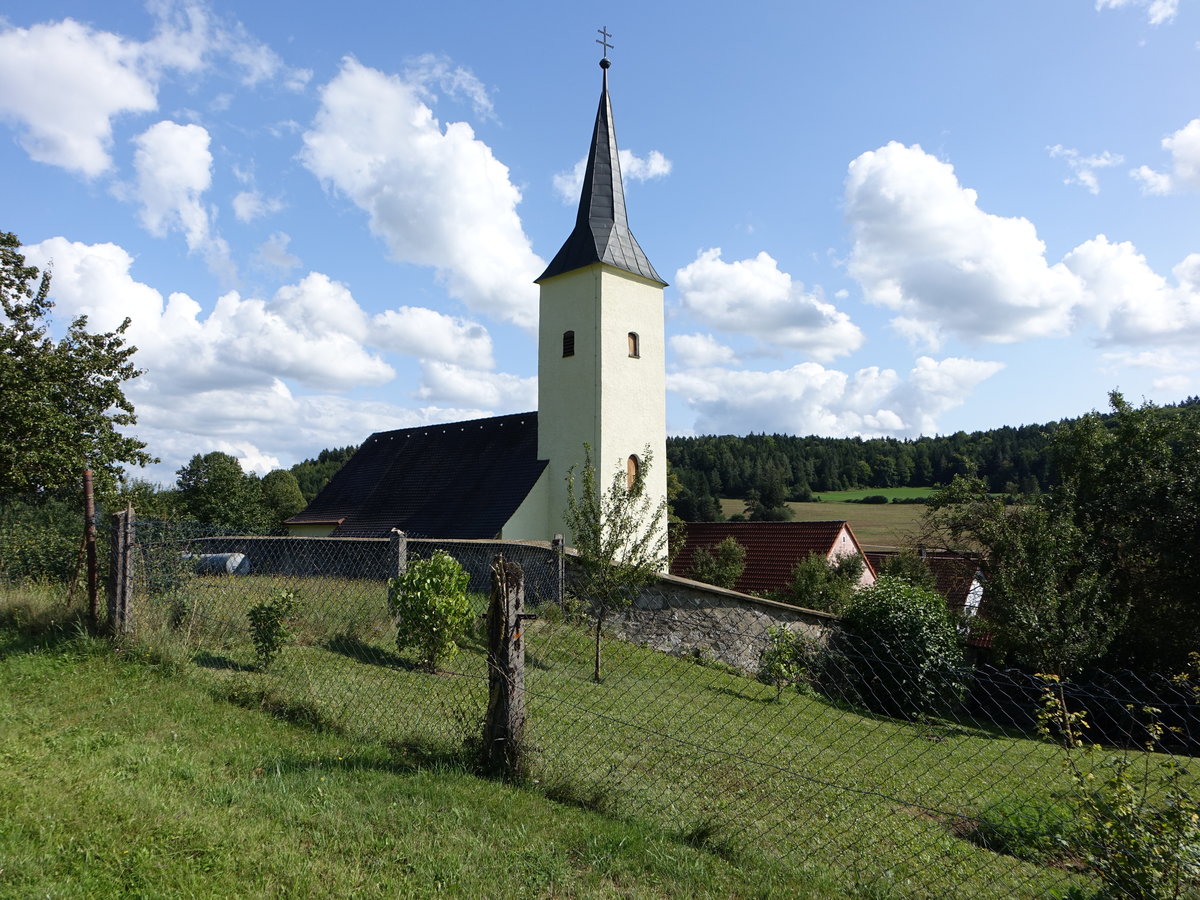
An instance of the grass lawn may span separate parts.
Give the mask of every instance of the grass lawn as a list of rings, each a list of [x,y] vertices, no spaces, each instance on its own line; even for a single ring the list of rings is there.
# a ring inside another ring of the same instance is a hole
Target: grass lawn
[[[903,546],[916,531],[925,507],[921,504],[869,504],[851,503],[845,501],[873,494],[908,496],[897,492],[910,491],[919,496],[929,493],[928,489],[906,488],[824,493],[822,502],[805,503],[791,502],[787,504],[795,512],[795,521],[816,521],[839,520],[849,521],[859,541],[869,549]],[[744,511],[744,501],[733,499],[721,499],[721,505],[724,516]]]
[[[89,639],[66,639],[41,651],[19,636],[0,652],[0,802],[13,811],[0,830],[0,894],[87,896],[143,891],[157,878],[180,894],[219,884],[209,896],[388,894],[419,896],[442,888],[464,895],[699,896],[1046,897],[1077,879],[1070,872],[985,851],[962,837],[980,808],[1016,796],[1053,797],[1067,786],[1060,758],[1053,746],[969,723],[893,721],[790,690],[784,693],[724,669],[605,639],[603,682],[591,681],[591,642],[585,630],[547,615],[526,629],[532,780],[521,790],[466,775],[487,697],[486,662],[477,640],[432,676],[397,652],[378,582],[254,577],[195,579],[188,587],[187,615],[172,629],[165,624],[169,605],[140,601],[144,661],[123,662]],[[257,672],[244,618],[247,606],[284,584],[302,595],[297,645],[286,648],[268,672]],[[145,864],[123,861],[126,828]],[[324,731],[284,726],[263,711]]]
[[[0,897],[106,898],[411,897],[841,897],[836,883],[800,873],[767,857],[715,853],[696,838],[644,822],[627,821],[552,800],[543,793],[476,778],[459,766],[431,761],[403,746],[330,731],[319,732],[217,699],[200,680],[74,631],[18,623],[11,604],[0,621]]]

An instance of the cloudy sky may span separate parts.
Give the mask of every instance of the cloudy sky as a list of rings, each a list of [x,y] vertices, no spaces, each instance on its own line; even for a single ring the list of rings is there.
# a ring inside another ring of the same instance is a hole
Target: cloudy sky
[[[107,330],[127,316],[144,375],[130,386],[142,437],[164,462],[144,475],[165,483],[194,452],[227,451],[261,474],[384,429],[532,409],[536,404],[536,277],[569,232],[599,87],[597,27],[612,33],[610,82],[633,231],[667,281],[669,432],[909,436],[1050,420],[1104,407],[1107,390],[1164,403],[1200,392],[1200,2],[1191,0],[1010,0],[824,3],[606,2],[604,13],[556,2],[406,4],[155,0],[109,4],[46,0],[38,4],[0,3],[0,229],[19,234],[30,262],[53,267],[58,320],[82,313]]]

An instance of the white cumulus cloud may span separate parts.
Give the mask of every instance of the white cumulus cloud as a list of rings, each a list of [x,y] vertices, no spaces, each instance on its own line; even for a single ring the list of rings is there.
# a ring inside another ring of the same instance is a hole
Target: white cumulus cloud
[[[402,306],[376,315],[373,319],[373,340],[378,347],[426,359],[435,360],[471,369],[489,369],[494,366],[492,342],[488,331],[479,323],[451,316],[423,307]]]
[[[726,331],[750,335],[766,344],[803,351],[818,361],[827,361],[858,349],[864,341],[862,332],[847,315],[825,300],[819,289],[810,292],[780,269],[776,261],[765,251],[750,259],[725,262],[718,247],[701,251],[694,261],[676,272],[675,280],[682,308],[701,322]]]
[[[901,332],[935,348],[947,333],[982,341],[1005,342],[1066,333],[1072,325],[1072,309],[1084,299],[1084,285],[1065,265],[1047,263],[1044,245],[1028,219],[999,217],[979,208],[975,191],[961,186],[952,167],[919,148],[895,143],[862,154],[850,164],[845,191],[847,215],[853,231],[854,244],[847,269],[861,285],[867,300],[898,312],[892,323]]]
[[[141,63],[142,46],[114,34],[94,30],[69,18],[61,22],[0,31],[0,115],[20,126],[20,143],[32,159],[94,177],[111,168],[112,119],[121,114],[152,111],[157,107],[156,86],[144,72]]]
[[[521,377],[506,373],[485,372],[431,359],[421,364],[422,383],[417,396],[437,403],[470,406],[495,412],[517,412],[536,408],[537,390],[535,377]]]
[[[697,334],[672,335],[667,341],[673,355],[675,367],[683,368],[700,368],[733,364],[736,357],[732,348],[719,342],[710,334]]]
[[[621,149],[617,152],[623,183],[638,182],[664,177],[671,173],[672,163],[659,150],[652,150],[643,158],[626,149]],[[579,201],[585,174],[587,157],[579,160],[570,171],[554,174],[552,181],[555,189],[564,203],[571,204]]]
[[[213,230],[209,212],[201,198],[211,185],[212,156],[209,149],[210,135],[206,129],[196,124],[183,125],[170,121],[160,121],[135,138],[134,166],[136,173],[135,193],[141,207],[140,218],[147,230],[160,237],[171,231],[182,231],[190,251],[203,253],[211,268],[231,281],[233,277],[228,245]]]
[[[736,434],[767,431],[804,434],[912,437],[936,432],[938,416],[961,404],[978,384],[1001,369],[1002,363],[955,358],[939,360],[921,356],[905,378],[894,370],[868,367],[851,374],[829,369],[815,363],[803,363],[784,370],[766,371],[733,370],[717,367],[701,368],[668,374],[668,389],[681,396],[695,412],[697,433]]]
[[[465,122],[440,124],[413,85],[347,58],[337,76],[320,90],[321,106],[310,129],[304,135],[303,163],[321,180],[343,194],[368,214],[371,230],[384,239],[396,260],[436,268],[450,293],[472,309],[532,329],[536,322],[536,289],[531,283],[545,264],[532,250],[517,213],[520,193],[510,180],[508,170]]]
[[[1132,170],[1132,177],[1141,182],[1143,193],[1161,195],[1187,189],[1200,191],[1200,118],[1192,120],[1182,128],[1162,140],[1162,146],[1171,157],[1170,171],[1161,172],[1144,165]]]

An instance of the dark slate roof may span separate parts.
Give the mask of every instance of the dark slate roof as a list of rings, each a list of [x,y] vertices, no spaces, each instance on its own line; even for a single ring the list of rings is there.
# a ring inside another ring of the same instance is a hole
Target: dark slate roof
[[[338,523],[334,536],[386,536],[396,527],[415,537],[493,539],[527,495],[548,463],[537,458],[537,412],[526,413],[377,433],[370,436],[305,510],[286,521],[289,525]]]
[[[746,549],[745,568],[734,589],[746,593],[765,593],[783,588],[791,581],[791,573],[797,563],[815,552],[827,558],[836,547],[836,541],[844,529],[860,554],[862,550],[848,521],[684,523],[684,544],[671,565],[671,574],[689,577],[695,551],[699,548],[711,548],[731,535]]]
[[[603,85],[574,229],[537,282],[597,263],[604,263],[665,285],[629,229],[615,133],[607,86],[607,68],[604,68]]]

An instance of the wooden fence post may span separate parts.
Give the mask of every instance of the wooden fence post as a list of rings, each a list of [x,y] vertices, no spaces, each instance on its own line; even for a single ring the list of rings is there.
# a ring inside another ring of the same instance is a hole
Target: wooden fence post
[[[86,557],[88,605],[88,624],[93,633],[97,630],[99,615],[98,582],[98,569],[97,558],[95,508],[93,486],[93,473],[90,468],[84,470],[83,478],[85,514],[85,536],[84,541]]]
[[[132,575],[133,548],[135,536],[133,508],[128,506],[125,510],[112,515],[111,559],[108,598],[109,629],[114,636],[126,634],[132,632],[132,615],[131,600],[133,584]]]
[[[493,560],[491,598],[488,615],[488,649],[489,699],[484,729],[483,764],[486,773],[518,778],[524,771],[523,733],[526,721],[525,702],[525,661],[523,633],[526,621],[535,617],[524,614],[524,572],[518,564],[505,561],[501,554]]]
[[[555,578],[555,600],[561,608],[565,603],[565,543],[564,536],[559,533],[553,536],[551,546],[554,554]]]
[[[390,539],[391,571],[388,578],[401,576],[405,573],[407,566],[407,537],[405,532],[399,529],[392,529]]]

